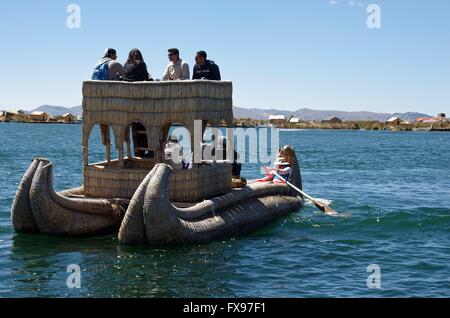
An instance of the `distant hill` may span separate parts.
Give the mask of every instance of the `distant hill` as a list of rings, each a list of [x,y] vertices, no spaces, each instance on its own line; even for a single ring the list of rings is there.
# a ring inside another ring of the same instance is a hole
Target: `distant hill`
[[[287,120],[291,116],[302,118],[302,120],[316,120],[320,121],[332,116],[335,116],[343,120],[356,120],[379,121],[385,121],[394,116],[407,120],[413,120],[420,117],[431,117],[430,115],[419,113],[410,112],[404,113],[396,113],[392,114],[386,113],[380,113],[364,111],[356,111],[352,112],[329,110],[315,110],[306,108],[293,111],[270,109],[246,108],[234,107],[233,109],[235,118],[248,118],[260,120],[268,120],[270,115],[284,115]]]
[[[408,112],[404,113],[395,113],[391,115],[394,117],[399,117],[403,119],[405,119],[409,121],[415,120],[415,119],[423,117],[434,117],[432,116],[427,114],[421,113],[411,112]]]
[[[335,116],[343,120],[357,120],[380,121],[385,121],[391,117],[399,117],[406,120],[414,120],[420,117],[433,117],[427,114],[411,112],[390,114],[388,113],[380,113],[364,111],[356,111],[352,112],[331,110],[316,110],[305,108],[294,111],[280,110],[274,108],[270,109],[249,108],[237,107],[233,107],[234,117],[237,118],[249,118],[259,120],[268,120],[270,115],[284,115],[287,120],[290,116],[299,117],[304,121],[315,120],[320,121],[332,116]],[[60,115],[67,113],[71,113],[77,116],[82,116],[82,106],[67,107],[47,105],[42,105],[31,111],[43,111],[53,116]]]
[[[76,116],[81,116],[82,114],[82,106],[67,107],[59,106],[46,105],[42,105],[31,111],[31,112],[38,111],[42,111],[47,113],[52,116],[58,116],[63,115],[67,113],[70,113]]]
[[[286,111],[274,109],[267,109],[249,108],[233,107],[233,111],[235,119],[236,118],[249,118],[259,120],[268,120],[270,115],[283,115],[287,118],[293,114],[293,112],[291,111]]]

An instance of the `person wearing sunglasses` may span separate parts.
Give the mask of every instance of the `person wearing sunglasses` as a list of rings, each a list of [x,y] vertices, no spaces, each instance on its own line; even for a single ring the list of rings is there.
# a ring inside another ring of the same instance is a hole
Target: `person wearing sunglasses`
[[[170,48],[172,49],[168,49],[168,57],[170,62],[167,66],[164,74],[162,79],[165,81],[170,80],[190,80],[190,75],[189,66],[187,62],[183,61],[179,56],[179,50],[175,48]]]
[[[207,60],[207,53],[204,51],[198,51],[195,57],[196,64],[193,69],[193,80],[200,79],[212,80],[219,81],[221,80],[221,76],[219,68],[217,64],[213,61]]]

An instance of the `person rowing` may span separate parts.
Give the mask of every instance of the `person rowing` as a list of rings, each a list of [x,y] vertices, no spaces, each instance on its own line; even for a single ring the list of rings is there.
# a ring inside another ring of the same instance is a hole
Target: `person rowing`
[[[276,168],[269,168],[265,166],[263,166],[263,168],[266,174],[266,177],[265,177],[256,181],[261,182],[286,183],[289,179],[292,169],[291,170],[291,165],[287,162],[285,158],[281,157],[278,157],[276,161],[273,163],[275,167]]]

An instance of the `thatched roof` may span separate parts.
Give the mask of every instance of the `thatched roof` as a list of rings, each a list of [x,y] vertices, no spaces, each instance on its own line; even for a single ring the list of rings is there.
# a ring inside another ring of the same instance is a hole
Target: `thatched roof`
[[[269,120],[285,120],[285,116],[283,115],[270,115],[269,118]]]
[[[48,116],[48,114],[44,112],[40,111],[35,111],[30,114],[33,116]]]
[[[398,121],[402,121],[402,119],[398,117],[392,117],[388,119],[387,122],[389,123]]]

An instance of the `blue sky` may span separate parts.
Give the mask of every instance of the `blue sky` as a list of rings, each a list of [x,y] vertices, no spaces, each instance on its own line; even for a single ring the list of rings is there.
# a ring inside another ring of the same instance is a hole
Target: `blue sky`
[[[320,0],[267,1],[263,0],[119,1],[50,0],[4,2],[0,3],[0,26],[2,73],[0,80],[0,108],[13,109],[18,107],[31,109],[42,104],[72,106],[81,104],[81,81],[90,77],[93,66],[107,47],[117,48],[120,62],[124,62],[130,49],[140,47],[153,78],[160,78],[167,63],[167,47],[178,47],[183,58],[193,66],[193,58],[197,50],[204,49],[221,68],[222,77],[234,82],[234,105],[244,107],[274,108],[292,110],[303,108],[392,112],[418,111],[432,114],[450,111],[450,0],[380,0],[376,1]],[[366,7],[373,2],[381,7],[381,29],[368,29]],[[67,29],[67,6],[72,3],[78,4],[81,9],[81,29]]]

